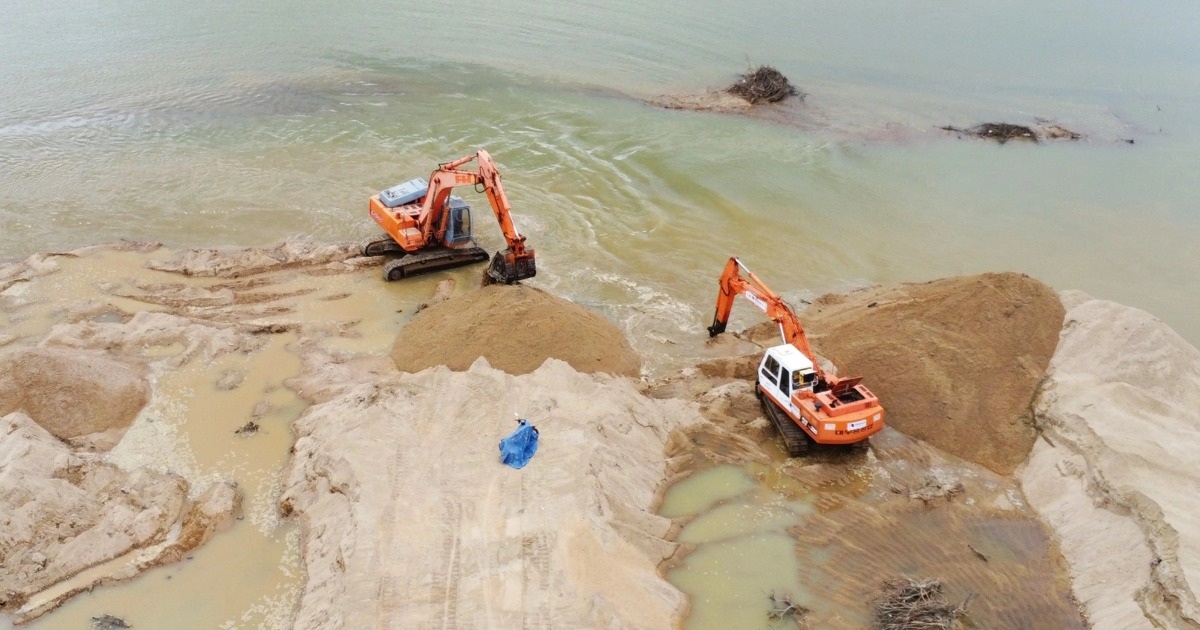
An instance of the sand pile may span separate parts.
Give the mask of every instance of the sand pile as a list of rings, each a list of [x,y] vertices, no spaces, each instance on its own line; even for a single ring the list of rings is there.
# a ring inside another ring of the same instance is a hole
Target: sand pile
[[[881,399],[891,426],[949,452],[1004,474],[1010,473],[1027,457],[1036,436],[1029,413],[1031,404],[1057,342],[1065,313],[1057,294],[1041,282],[1019,274],[1005,273],[951,278],[924,283],[869,289],[842,296],[824,296],[802,314],[816,351],[835,360],[841,374],[863,376],[865,384]]]
[[[303,556],[308,577],[295,628],[423,627],[506,628],[670,628],[686,606],[683,595],[658,575],[656,565],[676,551],[666,539],[671,523],[651,510],[664,471],[663,446],[672,430],[700,420],[694,408],[678,400],[660,401],[643,397],[630,380],[580,373],[559,360],[548,361],[534,372],[515,377],[478,362],[464,372],[437,368],[416,374],[366,375],[319,353],[310,353],[297,387],[325,398],[294,424],[297,440],[280,510],[299,515],[304,534]],[[499,463],[498,440],[515,428],[518,413],[540,428],[540,449],[527,467],[517,471]]]
[[[54,436],[63,440],[112,446],[149,400],[149,387],[141,371],[96,353],[40,348],[33,348],[10,352],[0,357],[0,416],[21,409]],[[83,439],[98,433],[107,433],[102,439]]]
[[[1037,420],[1047,439],[1039,440],[1021,477],[1026,494],[1045,520],[1056,529],[1074,578],[1077,595],[1096,629],[1143,627],[1152,619],[1155,627],[1200,628],[1200,611],[1195,594],[1200,581],[1200,473],[1195,465],[1200,449],[1200,352],[1158,320],[1143,311],[1065,291],[1063,301],[1069,307],[1061,339],[1036,410]]]
[[[481,356],[496,368],[512,374],[529,374],[550,357],[564,361],[580,372],[635,376],[639,374],[641,361],[620,330],[599,314],[538,289],[523,285],[492,285],[433,305],[419,313],[399,334],[392,350],[392,357],[400,371],[415,373],[432,366],[443,365],[458,371],[464,371]]]

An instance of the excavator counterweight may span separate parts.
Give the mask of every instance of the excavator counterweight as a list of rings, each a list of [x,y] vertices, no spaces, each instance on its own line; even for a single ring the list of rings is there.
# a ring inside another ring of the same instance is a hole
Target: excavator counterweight
[[[394,256],[384,267],[385,279],[392,281],[427,272],[486,261],[490,255],[474,243],[471,230],[471,208],[461,199],[450,194],[456,186],[473,185],[477,191],[485,193],[508,246],[494,255],[485,276],[485,281],[510,284],[536,276],[535,251],[525,246],[525,237],[517,230],[498,170],[487,152],[480,149],[474,154],[440,165],[430,176],[429,180],[416,179],[397,185],[371,197],[369,203],[369,214],[386,234],[363,245],[362,252],[364,256]],[[477,161],[477,170],[462,168],[472,161]]]
[[[713,321],[708,330],[711,337],[725,332],[735,298],[741,295],[760,309],[779,326],[784,343],[767,349],[757,371],[756,391],[765,413],[779,431],[791,456],[803,454],[811,441],[820,444],[854,444],[865,440],[884,428],[884,411],[876,396],[861,383],[861,377],[840,378],[823,372],[810,346],[802,324],[789,305],[743,265],[735,256],[728,261],[719,281],[719,290]]]

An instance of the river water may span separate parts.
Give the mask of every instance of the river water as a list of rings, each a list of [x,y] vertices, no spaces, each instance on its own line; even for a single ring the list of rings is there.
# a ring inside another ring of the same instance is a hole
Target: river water
[[[736,4],[632,1],[553,3],[508,0],[452,5],[389,1],[42,2],[12,0],[0,20],[0,258],[123,238],[162,241],[170,246],[263,245],[297,234],[323,240],[373,235],[365,209],[368,195],[483,147],[498,161],[521,228],[539,253],[539,284],[606,312],[638,336],[652,359],[703,330],[723,260],[735,253],[784,296],[795,299],[868,283],[998,270],[1024,271],[1058,288],[1076,288],[1153,312],[1194,343],[1200,342],[1200,175],[1200,4],[1168,0],[1145,6],[1119,2],[886,3],[757,0]],[[809,124],[783,125],[724,115],[658,109],[640,99],[725,86],[752,62],[775,65],[808,93]],[[1088,135],[1084,142],[1035,145],[961,140],[935,128],[997,120],[1029,124],[1044,117]],[[483,246],[496,250],[503,242],[489,222],[477,223]],[[464,194],[486,213],[482,195]]]
[[[357,239],[376,233],[365,212],[368,195],[485,147],[498,162],[521,229],[538,252],[538,284],[605,313],[626,328],[654,372],[681,364],[711,316],[715,281],[727,256],[736,254],[786,298],[796,300],[876,282],[919,281],[955,274],[1011,270],[1145,309],[1200,345],[1200,71],[1200,4],[1184,0],[1136,3],[1011,0],[984,5],[916,0],[904,3],[753,0],[744,3],[495,1],[452,5],[388,0],[80,2],[9,0],[0,19],[0,260],[118,239],[159,240],[172,247],[270,244],[286,238]],[[803,115],[788,123],[652,107],[646,98],[718,89],[758,62],[774,65],[807,93]],[[1004,144],[958,139],[936,128],[996,121],[1030,124],[1042,117],[1086,135],[1080,143]],[[503,246],[481,195],[463,193],[476,207],[480,245],[492,250]]]

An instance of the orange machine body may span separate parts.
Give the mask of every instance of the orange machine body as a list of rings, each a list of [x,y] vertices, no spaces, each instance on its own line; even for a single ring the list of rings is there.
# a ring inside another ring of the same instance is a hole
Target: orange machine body
[[[513,221],[511,207],[495,164],[487,151],[479,150],[474,154],[440,165],[430,176],[427,189],[422,196],[411,203],[390,207],[382,200],[382,193],[373,195],[369,202],[369,214],[399,248],[379,246],[386,244],[386,240],[370,244],[367,248],[380,253],[396,253],[402,256],[423,253],[427,258],[415,258],[398,262],[396,269],[408,262],[425,265],[431,248],[446,248],[448,254],[438,254],[445,263],[471,262],[474,257],[454,258],[453,251],[479,250],[471,239],[469,208],[463,205],[455,211],[454,202],[463,203],[450,194],[455,187],[470,185],[486,195],[506,242],[506,249],[496,254],[488,273],[496,281],[510,283],[535,275],[535,251],[525,246],[525,236],[518,231]],[[462,168],[471,161],[477,161],[477,170]],[[385,272],[387,279],[395,279],[389,272]],[[405,277],[402,271],[395,277]],[[464,225],[453,225],[457,221]]]
[[[784,344],[768,348],[760,363],[757,375],[757,390],[818,444],[851,444],[863,441],[881,430],[884,425],[884,410],[875,395],[861,383],[861,377],[840,378],[825,373],[817,363],[799,319],[786,303],[734,257],[729,260],[719,281],[720,288],[713,323],[709,328],[710,336],[723,332],[730,316],[734,299],[741,294],[779,325]]]

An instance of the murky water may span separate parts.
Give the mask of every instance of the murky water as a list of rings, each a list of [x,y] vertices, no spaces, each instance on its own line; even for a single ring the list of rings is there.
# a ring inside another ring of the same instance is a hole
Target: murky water
[[[813,510],[809,502],[788,499],[759,484],[740,467],[722,466],[700,472],[673,486],[666,495],[659,513],[675,518],[691,517],[676,541],[695,547],[686,557],[684,564],[667,573],[668,580],[692,597],[687,628],[754,628],[762,625],[769,607],[767,596],[772,593],[797,597],[803,593],[793,539],[786,531]]]
[[[764,0],[721,7],[682,2],[541,3],[499,0],[485,9],[375,0],[342,2],[108,2],[71,5],[14,0],[0,18],[0,259],[124,238],[163,241],[174,246],[261,245],[299,234],[318,239],[355,239],[375,233],[365,211],[367,195],[484,146],[498,160],[520,225],[539,252],[539,284],[603,312],[623,325],[656,373],[697,357],[722,261],[735,253],[789,299],[863,284],[1010,269],[1146,309],[1200,344],[1200,180],[1194,173],[1200,158],[1200,4],[1177,0],[1147,6],[1106,0],[1092,6],[1012,0],[984,7],[919,1],[891,5]],[[46,626],[138,600],[149,626],[157,603],[241,582],[199,585],[205,576],[243,574],[256,584],[217,606],[208,594],[179,609],[214,608],[206,622],[254,625],[282,598],[291,531],[262,525],[271,466],[254,472],[252,463],[277,457],[281,427],[299,408],[274,382],[249,382],[233,392],[213,391],[214,373],[161,376],[181,402],[172,415],[187,438],[196,475],[233,467],[246,475],[248,519],[198,552],[190,563],[153,571],[135,585],[101,589],[47,619]],[[794,126],[648,107],[639,98],[726,85],[749,62],[775,64],[806,91],[809,116]],[[303,305],[298,316],[318,318],[342,307],[358,314],[360,336],[329,340],[346,351],[385,347],[376,336],[405,320],[436,280],[401,285],[356,284]],[[1027,123],[1046,117],[1090,136],[1078,144],[998,146],[949,138],[934,128],[993,120]],[[36,305],[0,315],[0,333],[28,340],[43,334],[53,307]],[[784,535],[772,516],[759,534],[742,533],[722,543],[749,555],[779,551]],[[264,434],[235,442],[231,432],[263,401]],[[114,254],[88,276],[64,275],[84,292],[126,254]],[[723,499],[735,522],[751,504],[749,487]],[[801,518],[805,503],[795,491],[770,514]],[[248,360],[293,365],[274,344]],[[481,220],[481,245],[499,249],[500,236]],[[790,584],[774,566],[755,588]],[[126,312],[150,308],[141,302],[112,298]],[[697,619],[716,608],[736,605],[696,603]],[[146,348],[147,356],[170,356],[180,348]],[[240,555],[238,536],[264,557]],[[826,493],[816,507],[836,506]]]
[[[106,459],[129,469],[143,466],[184,475],[196,495],[220,480],[235,480],[244,495],[242,519],[193,552],[186,561],[150,570],[132,581],[97,588],[69,599],[61,608],[27,626],[35,629],[86,628],[93,616],[112,614],[139,628],[280,628],[289,626],[303,582],[296,523],[279,519],[276,508],[283,470],[293,441],[290,425],[307,407],[284,382],[301,371],[295,332],[265,336],[266,343],[250,352],[225,353],[209,360],[199,355],[174,368],[172,360],[186,353],[185,344],[173,340],[136,349],[150,364],[155,393],[148,407]],[[162,287],[210,287],[228,280],[184,277],[145,269],[145,262],[172,256],[166,249],[150,253],[102,250],[81,257],[61,256],[50,259],[57,271],[31,282],[13,285],[0,298],[0,324],[15,348],[37,342],[57,323],[82,319],[98,322],[120,322],[143,310],[170,310],[161,303]],[[467,284],[479,271],[460,270],[399,285],[386,284],[372,269],[333,278],[286,272],[261,275],[242,292],[253,309],[265,295],[304,295],[301,299],[264,300],[262,304],[278,304],[278,311],[268,309],[256,322],[342,322],[344,332],[321,340],[329,350],[386,353],[397,328],[415,313],[420,298],[429,299],[436,283],[451,278]],[[258,430],[238,433],[250,421]]]
[[[379,0],[340,3],[128,2],[62,6],[19,0],[7,4],[0,34],[0,257],[121,238],[161,240],[173,245],[262,244],[299,234],[324,239],[356,238],[374,232],[365,210],[368,194],[485,146],[499,162],[521,226],[540,254],[538,283],[603,310],[623,324],[655,362],[684,360],[711,307],[713,282],[727,256],[738,253],[777,289],[794,298],[875,281],[914,280],[988,270],[1014,270],[1150,310],[1194,341],[1200,341],[1200,220],[1194,164],[1200,161],[1200,29],[1200,6],[1181,0],[1140,8],[1111,0],[1089,7],[1015,0],[985,7],[919,2],[893,6],[761,1],[721,7],[682,2],[548,3],[502,0],[483,11]],[[749,61],[774,64],[808,91],[806,123],[791,128],[747,119],[655,109],[636,100],[664,92],[691,92],[728,83]],[[1046,117],[1090,135],[1078,144],[1000,146],[945,137],[936,127],[1000,119],[1028,123]],[[486,247],[498,248],[499,234],[481,221]]]
[[[691,611],[684,625],[688,630],[795,627],[791,619],[771,619],[772,594],[804,607],[810,627],[857,629],[869,626],[873,602],[884,580],[902,578],[942,580],[947,600],[955,604],[971,597],[963,622],[970,628],[1032,627],[1083,628],[1054,542],[1030,511],[1023,508],[1013,482],[982,469],[943,456],[890,430],[873,439],[872,454],[828,452],[808,460],[788,460],[772,450],[768,458],[741,466],[725,465],[699,471],[668,489],[659,513],[685,522],[677,541],[687,546],[682,560],[666,574],[670,581],[690,596]],[[907,496],[929,471],[963,485],[961,493],[924,504]]]
[[[281,381],[299,373],[299,359],[284,348],[291,340],[283,334],[249,357],[226,355],[211,363],[196,362],[158,377],[155,405],[145,413],[155,422],[136,424],[109,457],[122,465],[169,469],[188,478],[195,493],[213,481],[235,479],[244,494],[242,520],[195,551],[186,561],[152,570],[133,581],[98,589],[69,600],[67,604],[29,628],[86,628],[91,617],[106,613],[122,618],[133,627],[169,628],[285,627],[291,618],[304,576],[299,557],[299,532],[294,523],[282,523],[275,510],[282,468],[293,440],[289,425],[305,407]],[[236,389],[225,391],[216,387],[216,377],[231,369],[245,373],[245,378]],[[239,435],[234,432],[253,418],[262,426],[254,435]]]

